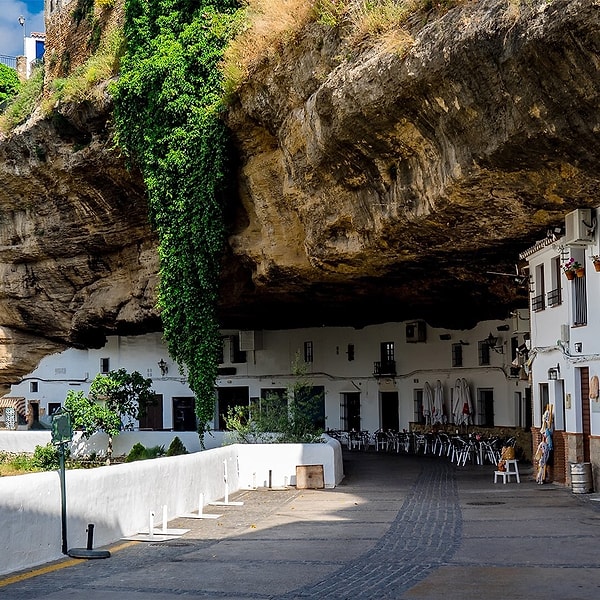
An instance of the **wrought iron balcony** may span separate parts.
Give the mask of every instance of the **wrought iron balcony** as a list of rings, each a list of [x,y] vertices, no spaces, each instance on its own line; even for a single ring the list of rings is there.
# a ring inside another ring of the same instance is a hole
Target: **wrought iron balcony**
[[[376,377],[383,377],[396,376],[396,361],[378,361],[374,363],[374,370],[373,375]]]

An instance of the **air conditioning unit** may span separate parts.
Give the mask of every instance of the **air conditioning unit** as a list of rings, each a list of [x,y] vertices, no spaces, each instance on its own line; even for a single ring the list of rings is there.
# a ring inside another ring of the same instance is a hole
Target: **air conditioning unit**
[[[262,331],[254,331],[239,331],[239,347],[240,351],[253,351],[262,349]]]
[[[594,239],[595,224],[595,218],[592,222],[592,213],[591,209],[577,209],[568,213],[565,217],[565,245],[586,245],[592,243]]]
[[[406,323],[406,342],[413,343],[426,341],[426,323],[423,321],[415,321],[413,322]]]

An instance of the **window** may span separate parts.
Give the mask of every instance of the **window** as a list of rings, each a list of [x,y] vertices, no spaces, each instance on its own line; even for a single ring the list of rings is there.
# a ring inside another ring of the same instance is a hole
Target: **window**
[[[425,419],[423,403],[423,389],[414,389],[414,408],[413,419],[415,423],[424,423]]]
[[[61,403],[49,403],[48,406],[48,414],[51,416],[55,414],[61,407]]]
[[[490,365],[490,347],[486,339],[478,342],[478,349],[479,365],[482,366],[486,365]]]
[[[240,350],[240,340],[239,335],[231,335],[230,338],[230,363],[247,363],[246,352]]]
[[[30,393],[38,393],[38,382],[36,381],[31,381],[30,384],[29,389]]]
[[[586,290],[586,277],[575,277],[575,279],[571,281],[571,285],[573,297],[572,309],[573,309],[572,319],[574,327],[575,326],[587,325],[587,313]]]
[[[101,358],[100,361],[100,373],[105,374],[109,373],[110,371],[110,359],[108,358]]]
[[[308,341],[304,342],[304,362],[307,363],[312,363],[313,361],[313,345],[312,341]]]
[[[535,267],[535,294],[531,300],[531,309],[535,312],[541,311],[545,309],[545,284],[544,265],[542,264]]]
[[[354,344],[348,344],[347,349],[347,353],[348,361],[353,361],[355,357],[355,349]]]
[[[456,344],[452,344],[452,367],[462,367],[463,365],[462,344],[458,343]]]
[[[547,298],[548,308],[562,304],[561,283],[562,282],[561,275],[562,271],[560,263],[560,257],[552,258],[551,265],[551,289],[547,294]]]

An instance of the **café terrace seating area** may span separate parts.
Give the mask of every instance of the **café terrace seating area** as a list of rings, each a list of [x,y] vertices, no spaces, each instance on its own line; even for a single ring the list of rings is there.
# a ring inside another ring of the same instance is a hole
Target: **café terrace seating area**
[[[444,431],[430,432],[408,431],[389,431],[377,430],[373,432],[365,431],[334,431],[328,430],[327,434],[339,440],[342,445],[346,447],[348,451],[361,451],[417,455],[444,458],[459,466],[464,466],[468,464],[479,465],[489,464],[497,465],[500,460],[502,448],[506,446],[516,447],[517,439],[513,436],[503,436],[487,435],[479,433],[453,434]]]

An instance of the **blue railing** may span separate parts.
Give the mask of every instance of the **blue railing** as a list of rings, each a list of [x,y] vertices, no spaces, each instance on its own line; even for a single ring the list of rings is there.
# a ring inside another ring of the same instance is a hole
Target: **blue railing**
[[[0,54],[0,63],[4,64],[9,67],[16,69],[16,57],[12,56],[4,55]]]

